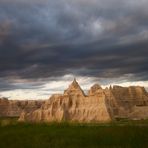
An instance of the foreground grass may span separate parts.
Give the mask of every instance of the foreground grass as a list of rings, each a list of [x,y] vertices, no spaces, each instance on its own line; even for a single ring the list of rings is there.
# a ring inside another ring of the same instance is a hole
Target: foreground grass
[[[148,126],[141,126],[134,124],[125,124],[123,127],[123,124],[119,125],[115,124],[71,124],[65,123],[57,124],[59,123],[43,124],[39,124],[19,123],[13,122],[13,124],[9,124],[5,125],[1,124],[0,129],[0,148],[106,148],[110,147],[115,148],[147,148],[148,146]]]

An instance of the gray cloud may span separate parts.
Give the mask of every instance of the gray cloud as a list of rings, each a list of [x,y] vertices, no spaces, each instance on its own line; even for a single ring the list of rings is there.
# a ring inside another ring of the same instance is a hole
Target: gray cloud
[[[123,77],[130,81],[148,80],[148,68],[147,64],[148,46],[148,2],[144,0],[140,2],[136,0],[109,0],[111,1],[103,0],[94,0],[90,1],[78,0],[73,1],[63,0],[57,0],[56,2],[48,0],[40,1],[42,0],[33,0],[29,1],[21,0],[14,0],[13,3],[9,0],[1,0],[0,3],[0,78],[9,80],[19,77],[19,79],[26,79],[30,81],[41,80],[45,78],[57,77],[69,74],[84,76],[106,78],[110,78]],[[1,82],[0,89],[15,88],[13,82],[5,83],[5,84]],[[21,86],[16,84],[17,88]],[[41,86],[40,82],[37,86]]]

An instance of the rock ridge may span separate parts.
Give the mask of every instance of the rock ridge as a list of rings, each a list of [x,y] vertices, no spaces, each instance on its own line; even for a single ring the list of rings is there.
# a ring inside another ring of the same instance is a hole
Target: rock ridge
[[[115,86],[108,88],[103,89],[100,85],[96,84],[92,86],[88,92],[88,95],[85,95],[84,91],[81,88],[75,78],[74,80],[64,92],[63,94],[53,95],[48,99],[50,100],[45,101],[40,108],[34,111],[30,112],[23,112],[20,117],[18,121],[44,122],[48,122],[57,121],[59,122],[64,121],[90,122],[109,122],[116,119],[117,118],[144,119],[148,118],[148,114],[144,115],[141,115],[145,112],[144,111],[148,110],[148,94],[144,88],[145,87],[133,86],[127,87]],[[139,113],[137,116],[137,112]]]

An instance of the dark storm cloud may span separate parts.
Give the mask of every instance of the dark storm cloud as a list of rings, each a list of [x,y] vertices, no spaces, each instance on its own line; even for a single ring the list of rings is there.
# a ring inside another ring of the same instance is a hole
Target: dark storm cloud
[[[144,0],[140,2],[136,0],[109,0],[111,1],[103,0],[94,0],[90,1],[78,0],[73,1],[63,0],[52,1],[48,0],[33,0],[29,1],[23,0],[14,0],[13,3],[9,0],[1,0],[0,3],[0,77],[10,79],[18,77],[21,79],[38,80],[50,77],[58,77],[67,74],[71,74],[84,76],[108,78],[123,77],[130,80],[148,80],[148,68],[147,64],[148,46],[148,2]],[[1,83],[1,89],[5,84],[9,88],[13,88],[12,83],[10,87],[7,84]],[[132,74],[132,77],[128,76]]]
[[[13,90],[18,89],[39,89],[43,87],[41,86],[45,83],[41,82],[36,82],[28,83],[24,81],[25,82],[21,81],[23,82],[19,81],[21,82],[13,81],[9,81],[8,79],[4,79],[0,78],[0,92],[3,91]]]

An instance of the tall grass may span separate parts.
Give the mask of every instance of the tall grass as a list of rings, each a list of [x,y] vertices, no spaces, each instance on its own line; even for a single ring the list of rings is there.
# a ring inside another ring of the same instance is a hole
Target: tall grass
[[[147,148],[148,146],[148,126],[142,126],[131,124],[133,125],[129,124],[119,126],[116,124],[88,124],[66,123],[56,123],[44,124],[46,123],[40,124],[20,123],[17,123],[13,124],[8,124],[4,126],[0,126],[0,148],[109,148],[107,147],[116,148]]]

